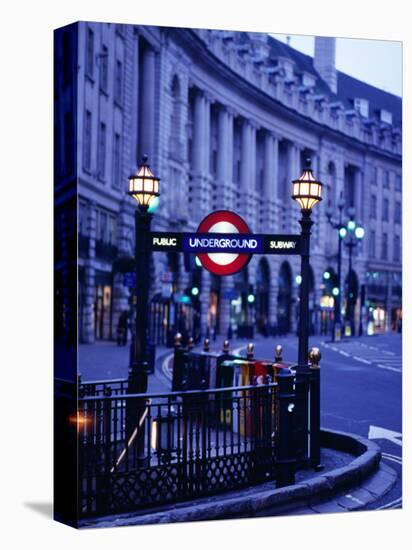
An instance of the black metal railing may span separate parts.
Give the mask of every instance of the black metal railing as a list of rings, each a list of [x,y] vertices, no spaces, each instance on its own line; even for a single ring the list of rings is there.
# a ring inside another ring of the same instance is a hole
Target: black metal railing
[[[128,378],[117,379],[99,380],[81,381],[79,376],[79,398],[90,397],[95,397],[124,395],[127,391],[128,383]]]
[[[83,396],[79,400],[78,424],[80,494],[79,510],[82,517],[120,513],[203,496],[262,482],[276,477],[276,451],[279,439],[277,383],[197,391],[175,392],[167,394],[109,395],[108,387],[94,383],[94,397]],[[130,424],[131,415],[135,420]],[[117,388],[122,391],[122,384]]]

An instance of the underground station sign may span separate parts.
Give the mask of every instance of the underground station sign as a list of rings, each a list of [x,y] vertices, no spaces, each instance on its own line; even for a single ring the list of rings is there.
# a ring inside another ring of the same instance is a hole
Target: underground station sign
[[[153,251],[172,251],[196,254],[204,267],[213,274],[220,275],[231,275],[237,272],[247,265],[253,254],[300,254],[300,236],[283,234],[252,234],[246,222],[238,215],[230,211],[221,210],[212,213],[205,217],[200,224],[196,233],[188,233],[154,232],[150,234],[150,246]]]

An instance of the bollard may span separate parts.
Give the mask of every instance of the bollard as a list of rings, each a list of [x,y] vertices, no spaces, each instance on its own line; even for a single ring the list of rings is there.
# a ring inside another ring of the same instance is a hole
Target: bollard
[[[296,483],[295,482],[296,460],[293,433],[294,410],[295,406],[294,375],[287,369],[282,369],[276,376],[276,381],[278,385],[277,397],[278,401],[278,419],[277,434],[276,475],[276,487],[282,487]]]
[[[277,345],[275,348],[275,363],[281,363],[283,359],[282,355],[283,351],[283,347],[281,345]]]
[[[253,360],[254,354],[254,345],[253,343],[249,343],[247,346],[247,360]]]
[[[210,342],[209,338],[205,338],[204,342],[203,351],[205,352],[209,352],[210,350]]]
[[[226,354],[229,354],[230,350],[230,344],[229,340],[225,340],[223,344],[222,352]]]
[[[191,337],[188,339],[188,343],[187,346],[189,351],[193,349],[194,347],[194,339],[195,338]]]
[[[320,451],[321,447],[320,442],[320,369],[319,364],[321,357],[320,349],[315,347],[309,351],[308,355],[310,366],[310,399],[309,422],[310,446],[310,462],[312,467],[317,471],[322,470]]]
[[[182,345],[182,335],[178,331],[174,338],[174,352],[173,363],[172,386],[172,391],[183,391],[183,381],[184,375],[183,371],[185,362],[184,360],[186,352]]]

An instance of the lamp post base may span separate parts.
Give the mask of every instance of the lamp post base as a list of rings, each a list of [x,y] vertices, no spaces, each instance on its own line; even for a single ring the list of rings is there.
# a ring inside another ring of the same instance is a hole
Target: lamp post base
[[[334,327],[333,341],[336,342],[337,342],[341,341],[342,337],[342,327],[340,323],[336,323]]]

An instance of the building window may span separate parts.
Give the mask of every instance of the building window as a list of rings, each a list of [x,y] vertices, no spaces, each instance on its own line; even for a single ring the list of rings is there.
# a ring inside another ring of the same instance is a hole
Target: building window
[[[395,206],[395,213],[394,217],[395,219],[395,223],[401,223],[401,203],[398,201],[396,201]]]
[[[355,98],[354,102],[354,106],[355,110],[357,110],[362,117],[368,118],[369,114],[369,101],[365,99],[359,98]]]
[[[88,27],[87,31],[86,44],[86,75],[92,78],[93,77],[94,59],[94,33],[92,29]]]
[[[103,180],[105,176],[106,154],[106,124],[102,122],[100,124],[99,132],[98,155],[98,177]]]
[[[108,48],[103,44],[102,50],[99,61],[99,83],[101,91],[107,92],[108,86]]]
[[[69,82],[71,78],[72,65],[71,46],[71,38],[69,32],[65,32],[63,35],[63,78],[65,85]]]
[[[373,167],[371,174],[371,183],[372,185],[376,185],[378,182],[378,169],[375,167]]]
[[[66,112],[64,116],[64,137],[63,135],[64,143],[64,174],[69,175],[73,172],[74,168],[75,160],[74,130],[73,119],[71,112]]]
[[[80,235],[87,235],[88,233],[88,208],[87,204],[83,202],[79,202],[78,226],[78,230]]]
[[[123,73],[122,63],[120,60],[116,60],[115,70],[114,95],[114,100],[120,105],[122,104],[123,78]]]
[[[376,195],[372,195],[371,197],[370,208],[370,215],[372,219],[376,219],[377,215],[377,199]]]
[[[394,253],[393,258],[395,262],[399,262],[400,260],[400,237],[397,235],[395,235],[394,240]]]
[[[382,217],[383,221],[388,221],[389,219],[389,200],[386,198],[384,198],[383,201],[383,208]]]
[[[400,175],[396,175],[395,182],[395,190],[401,192],[402,190],[402,180]]]
[[[91,149],[92,131],[92,115],[90,111],[86,110],[84,124],[84,133],[83,156],[83,166],[85,171],[91,171],[91,155],[92,147]]]
[[[390,179],[390,175],[388,171],[384,171],[383,178],[383,187],[385,188],[389,188]]]
[[[381,121],[386,123],[388,124],[392,124],[393,116],[392,118],[392,113],[386,110],[382,109],[380,112],[380,117]]]
[[[121,173],[121,141],[120,134],[115,133],[114,139],[113,158],[113,185],[116,189],[120,187]]]
[[[100,210],[97,210],[96,215],[96,231],[97,239],[103,242],[107,242],[108,232],[108,223],[107,225],[108,218],[107,213]]]
[[[113,245],[116,245],[117,222],[117,218],[113,215],[109,215],[108,222],[108,242]]]
[[[387,259],[388,245],[388,237],[387,233],[383,233],[382,236],[382,241],[381,258],[382,260],[386,260]]]
[[[375,258],[376,254],[376,232],[372,230],[371,232],[370,230],[369,243],[369,253],[371,258]]]

